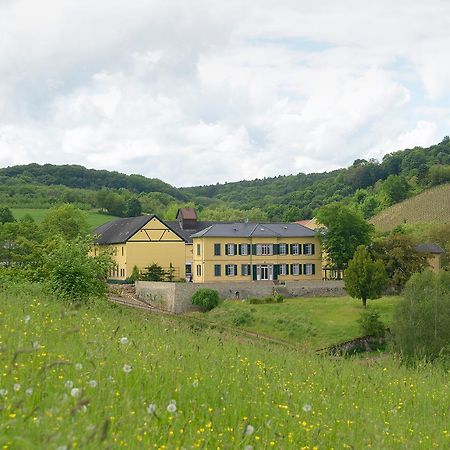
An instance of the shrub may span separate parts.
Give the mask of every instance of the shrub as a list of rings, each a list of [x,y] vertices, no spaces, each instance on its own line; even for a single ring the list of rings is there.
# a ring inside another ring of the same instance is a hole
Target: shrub
[[[233,325],[237,326],[241,326],[250,324],[253,320],[253,319],[252,315],[248,312],[244,311],[237,311],[232,319],[232,321]]]
[[[252,304],[261,304],[265,303],[264,299],[255,297],[250,297],[248,300],[249,303]]]
[[[358,321],[362,335],[367,335],[381,337],[385,335],[385,327],[383,323],[380,319],[380,314],[376,311],[363,311],[360,316]]]
[[[206,312],[211,310],[216,307],[219,303],[219,297],[218,292],[212,289],[205,288],[201,288],[196,291],[192,297],[192,304],[200,307],[202,311]]]
[[[164,281],[166,276],[166,273],[162,267],[155,263],[152,263],[152,264],[145,268],[140,277],[140,279],[144,280],[145,281],[153,281],[157,282]]]
[[[264,297],[266,298],[251,297],[246,301],[251,304],[264,304],[277,303],[281,303],[284,301],[284,297],[280,294],[277,294],[273,297]]]
[[[137,266],[135,265],[133,268],[131,275],[126,279],[126,282],[131,283],[135,283],[140,277],[140,272]]]
[[[276,303],[280,303],[284,302],[284,299],[283,295],[280,294],[276,294],[274,297]]]
[[[438,358],[450,358],[449,344],[450,340],[450,272],[442,271],[435,275],[430,269],[412,276],[405,286],[404,297],[400,299],[394,312],[392,327],[394,349],[398,351],[405,362],[412,363],[421,360],[432,361]]]

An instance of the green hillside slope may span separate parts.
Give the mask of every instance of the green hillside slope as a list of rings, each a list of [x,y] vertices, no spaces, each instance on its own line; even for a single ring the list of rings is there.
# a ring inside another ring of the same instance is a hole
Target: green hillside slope
[[[381,212],[369,221],[375,225],[376,229],[382,231],[388,231],[396,226],[404,224],[411,224],[427,222],[450,223],[450,182],[427,190],[419,194],[400,203],[396,204]]]

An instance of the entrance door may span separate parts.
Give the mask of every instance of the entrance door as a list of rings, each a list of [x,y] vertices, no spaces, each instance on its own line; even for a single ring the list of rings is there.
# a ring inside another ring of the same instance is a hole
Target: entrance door
[[[273,265],[258,265],[257,268],[257,280],[273,280]]]
[[[261,280],[268,280],[269,278],[269,273],[268,266],[261,266]]]

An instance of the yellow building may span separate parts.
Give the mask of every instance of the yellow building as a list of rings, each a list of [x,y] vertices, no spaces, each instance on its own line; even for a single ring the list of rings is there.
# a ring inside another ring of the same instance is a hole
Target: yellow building
[[[154,215],[120,219],[107,223],[94,230],[93,234],[97,236],[94,255],[101,251],[110,251],[116,264],[115,268],[110,272],[110,279],[117,280],[124,280],[130,276],[135,265],[141,271],[153,263],[157,264],[167,271],[172,268],[175,279],[184,279],[186,275],[185,271],[186,251],[186,239],[169,225]]]
[[[198,283],[209,282],[278,280],[282,281],[303,280],[320,280],[322,276],[321,253],[319,241],[314,231],[299,224],[291,223],[215,223],[203,230],[192,235],[193,245],[193,281]]]
[[[427,254],[428,262],[429,265],[434,272],[439,272],[441,269],[441,264],[442,254],[444,254],[444,250],[438,245],[433,243],[422,243],[415,246],[415,250],[420,253],[424,253]]]

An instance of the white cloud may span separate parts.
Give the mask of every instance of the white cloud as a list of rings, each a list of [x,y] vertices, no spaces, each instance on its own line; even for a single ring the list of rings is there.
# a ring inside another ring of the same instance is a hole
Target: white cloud
[[[450,5],[445,1],[382,1],[363,5],[358,0],[312,2],[292,0],[243,3],[235,0],[224,2],[209,1],[104,0],[42,0],[31,7],[27,0],[14,0],[0,3],[0,165],[34,162],[75,163],[156,177],[176,185],[203,184],[290,173],[328,170],[349,164],[358,157],[377,156],[406,147],[431,144],[442,138],[438,134],[448,127],[450,64],[447,54],[450,43]]]

